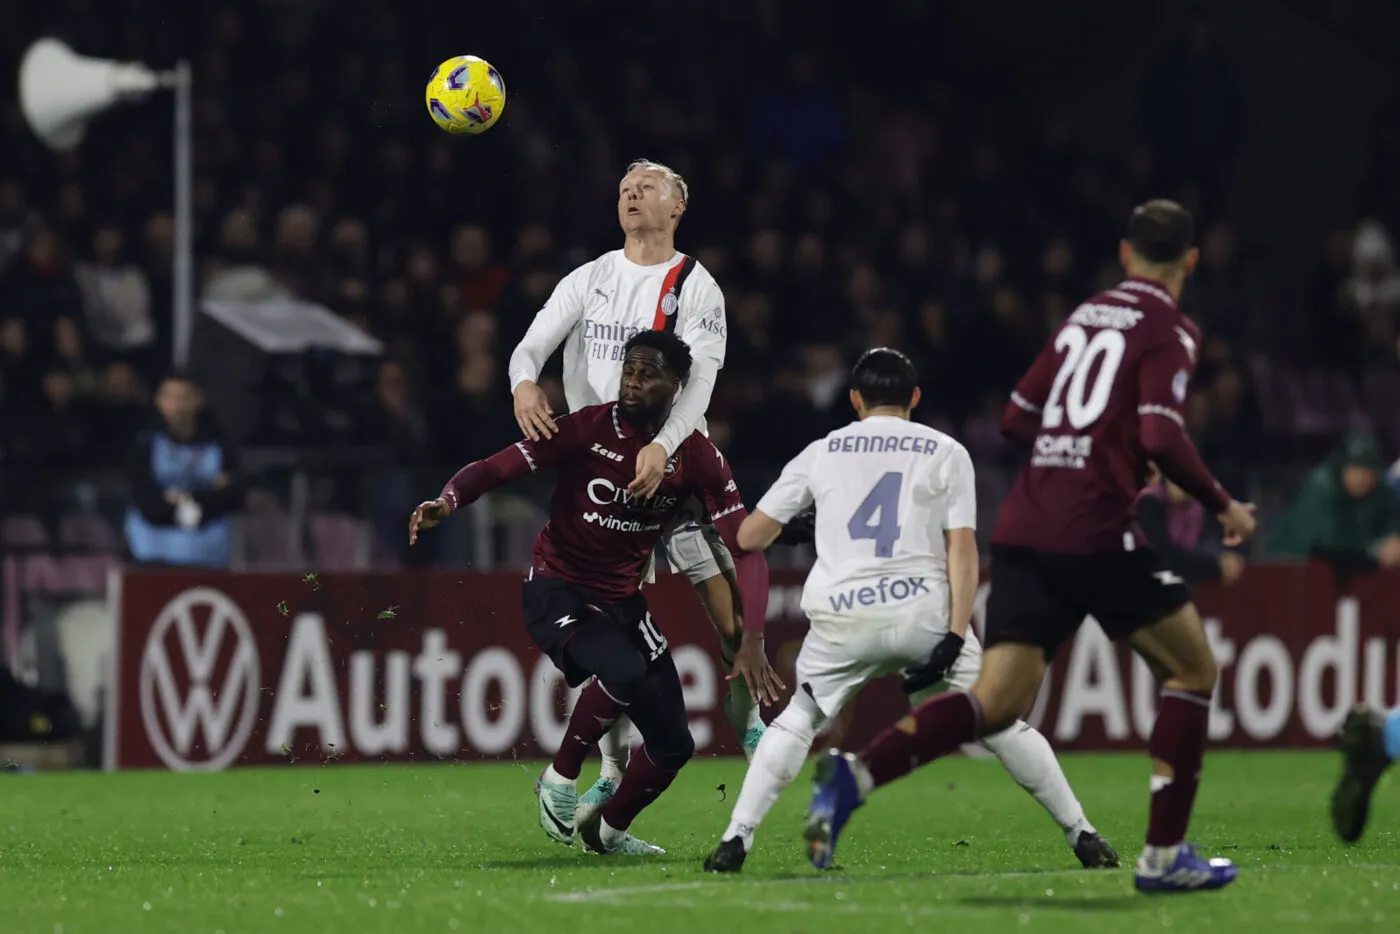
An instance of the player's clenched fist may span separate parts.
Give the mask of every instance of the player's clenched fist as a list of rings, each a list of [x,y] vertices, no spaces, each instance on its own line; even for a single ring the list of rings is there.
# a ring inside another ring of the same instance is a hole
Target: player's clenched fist
[[[553,418],[553,410],[546,393],[534,381],[526,380],[518,385],[514,391],[514,413],[518,424],[525,436],[533,441],[552,437],[557,428]]]
[[[1252,535],[1256,528],[1255,505],[1232,501],[1226,510],[1218,514],[1217,518],[1224,530],[1224,543],[1228,548],[1240,545]]]
[[[629,485],[628,490],[635,498],[646,499],[654,495],[664,478],[667,459],[664,447],[654,442],[645,446],[638,454],[636,463],[637,469],[636,477]]]
[[[409,545],[415,544],[420,530],[430,529],[439,524],[451,514],[452,508],[449,502],[444,498],[440,497],[433,500],[423,502],[414,510],[409,523]]]

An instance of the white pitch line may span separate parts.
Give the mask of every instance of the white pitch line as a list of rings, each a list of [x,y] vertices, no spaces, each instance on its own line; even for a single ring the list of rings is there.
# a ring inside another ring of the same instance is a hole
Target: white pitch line
[[[955,914],[985,914],[985,908],[955,904],[931,906],[876,904],[846,901],[819,904],[811,902],[766,899],[750,907],[757,912],[794,913],[810,913],[815,911],[827,914],[887,915],[904,917]],[[692,897],[685,898],[670,897],[648,900],[643,907],[648,909],[689,910],[715,908],[715,902]]]
[[[949,901],[919,905],[851,902],[823,903],[776,900],[765,900],[746,904],[746,909],[755,913],[844,915],[912,917],[924,918],[958,916],[985,918],[997,908]],[[1359,912],[1315,914],[1304,911],[1275,911],[1268,919],[1280,924],[1312,924],[1325,921],[1336,924],[1381,924],[1390,916],[1383,912],[1363,913]],[[1042,915],[1053,911],[1074,912],[1080,899],[1069,897],[1054,902],[1038,900],[1035,896],[1028,896],[1022,904],[1007,903],[1001,908],[1006,911],[1033,912]],[[694,898],[663,898],[650,900],[636,907],[648,910],[690,911],[716,908],[716,902]],[[1124,912],[1147,912],[1155,904],[1149,897],[1143,897],[1138,906],[1125,906]]]
[[[954,900],[922,905],[869,903],[848,901],[823,903],[765,899],[759,902],[747,904],[748,909],[760,914],[771,913],[810,914],[814,912],[843,915],[917,917],[946,917],[950,916],[987,917],[988,906],[962,904]],[[1306,911],[1293,910],[1274,912],[1270,919],[1279,924],[1310,924],[1322,921],[1345,924],[1382,923],[1389,916],[1383,912],[1356,912],[1315,915]],[[650,900],[636,907],[651,910],[688,911],[716,908],[713,900],[671,897]],[[1032,894],[1019,905],[1008,902],[1003,908],[1024,912],[1073,911],[1080,899],[1070,896],[1054,902],[1040,900]],[[1140,906],[1129,910],[1145,911],[1153,904],[1149,899],[1143,898]],[[704,883],[671,886],[671,890],[682,888],[692,891]],[[566,893],[556,901],[587,901],[591,899],[570,899],[566,896],[589,893]],[[633,887],[636,892],[652,892],[663,886]],[[773,880],[777,883],[799,880]]]
[[[703,887],[707,882],[696,881],[685,883],[665,883],[652,885],[578,891],[549,894],[544,897],[549,901],[572,903],[601,901],[638,895],[664,893],[692,890]]]
[[[1097,869],[1064,869],[1060,870],[1039,870],[910,874],[904,873],[882,876],[813,875],[809,877],[769,879],[734,879],[730,884],[738,883],[748,889],[782,886],[884,884],[914,880],[984,880],[1049,879],[1084,877],[1111,877],[1116,874]],[[545,900],[566,903],[604,902],[640,895],[660,895],[697,890],[706,887],[726,884],[715,879],[613,888],[603,888],[546,894]],[[1281,864],[1247,867],[1246,872],[1305,872],[1318,869],[1379,870],[1394,871],[1394,865],[1374,863],[1345,863],[1335,866],[1320,866],[1316,864]],[[1125,874],[1132,870],[1125,868],[1118,873]]]
[[[955,873],[907,875],[902,874],[885,877],[814,876],[810,877],[773,879],[739,879],[735,881],[749,888],[798,885],[839,885],[879,883],[906,881],[912,878],[943,879],[991,879],[1048,878],[1100,875],[1100,870],[1067,869],[1036,871],[1012,871],[997,873]],[[545,895],[546,900],[571,903],[604,901],[638,895],[661,894],[693,890],[709,886],[724,884],[717,880],[668,883],[661,883],[650,885],[567,892]]]

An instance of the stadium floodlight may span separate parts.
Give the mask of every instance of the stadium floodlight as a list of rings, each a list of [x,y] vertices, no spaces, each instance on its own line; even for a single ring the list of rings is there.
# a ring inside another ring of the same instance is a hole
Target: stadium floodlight
[[[38,138],[54,151],[70,151],[82,141],[88,122],[99,113],[118,104],[138,100],[159,89],[175,90],[174,148],[174,245],[173,268],[174,296],[174,364],[183,367],[187,362],[193,327],[192,188],[192,74],[188,62],[182,61],[171,71],[157,73],[144,65],[80,56],[58,39],[47,37],[35,41],[24,54],[19,67],[19,103],[27,123]]]

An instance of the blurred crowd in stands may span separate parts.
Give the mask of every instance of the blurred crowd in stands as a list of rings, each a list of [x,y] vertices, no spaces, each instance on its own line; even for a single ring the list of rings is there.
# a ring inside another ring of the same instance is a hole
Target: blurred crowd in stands
[[[940,3],[884,3],[843,24],[845,46],[877,41],[884,54],[831,75],[829,41],[814,35],[799,4],[733,4],[686,27],[709,32],[735,56],[717,67],[701,34],[675,45],[634,39],[637,23],[621,23],[609,41],[631,55],[586,55],[600,1],[568,4],[535,32],[468,43],[500,67],[513,94],[501,125],[477,140],[448,138],[422,113],[422,83],[435,61],[461,51],[424,38],[413,8],[372,2],[224,4],[194,0],[169,18],[150,15],[158,0],[54,0],[41,14],[85,53],[163,63],[185,53],[195,65],[197,285],[201,296],[250,300],[284,293],[323,303],[386,342],[377,382],[379,415],[365,437],[384,439],[396,464],[450,468],[516,439],[504,364],[514,343],[564,272],[620,243],[614,207],[618,175],[632,157],[664,160],[686,175],[693,197],[677,241],[711,270],[727,294],[729,345],[709,424],[736,461],[779,463],[847,415],[843,380],[856,351],[875,344],[900,345],[923,369],[923,416],[963,436],[981,463],[1006,461],[994,424],[1010,388],[1048,334],[1085,295],[1116,280],[1116,243],[1131,206],[1149,196],[1175,196],[1197,212],[1202,261],[1183,304],[1205,332],[1204,360],[1191,391],[1190,427],[1210,463],[1231,489],[1248,496],[1261,461],[1315,461],[1349,429],[1370,429],[1392,458],[1400,444],[1400,285],[1390,216],[1357,210],[1358,222],[1320,246],[1311,294],[1277,295],[1228,221],[1224,192],[1246,106],[1229,57],[1199,23],[1165,45],[1142,83],[1138,141],[1115,152],[1089,152],[1064,123],[1046,121],[988,71],[960,57]],[[8,94],[0,98],[0,123],[16,158],[0,162],[0,468],[122,465],[171,358],[171,242],[168,108],[148,104],[99,121],[80,150],[55,157],[32,140]],[[1,60],[15,61],[36,25],[0,34]],[[1399,154],[1379,136],[1374,174],[1394,170]],[[724,42],[738,29],[752,41]]]

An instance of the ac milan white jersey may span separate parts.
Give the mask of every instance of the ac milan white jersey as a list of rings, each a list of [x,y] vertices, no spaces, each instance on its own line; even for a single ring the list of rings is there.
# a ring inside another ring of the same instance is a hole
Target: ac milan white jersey
[[[680,253],[661,264],[642,266],[627,259],[622,250],[615,250],[583,265],[561,280],[510,358],[509,373],[512,392],[524,380],[536,381],[548,357],[563,343],[563,382],[570,411],[616,400],[621,376],[623,348],[627,340],[643,329],[671,329],[690,346],[693,359],[692,373],[658,439],[670,454],[695,430],[705,431],[704,417],[719,369],[724,363],[727,333],[724,297],[713,277],[696,260]]]
[[[907,601],[942,594],[945,601],[948,580],[945,530],[976,527],[975,474],[969,454],[957,440],[932,428],[897,417],[873,416],[840,428],[808,446],[785,467],[779,479],[755,508],[784,524],[815,502],[816,510],[815,546],[818,558],[805,583],[801,607],[810,616],[887,616]]]

